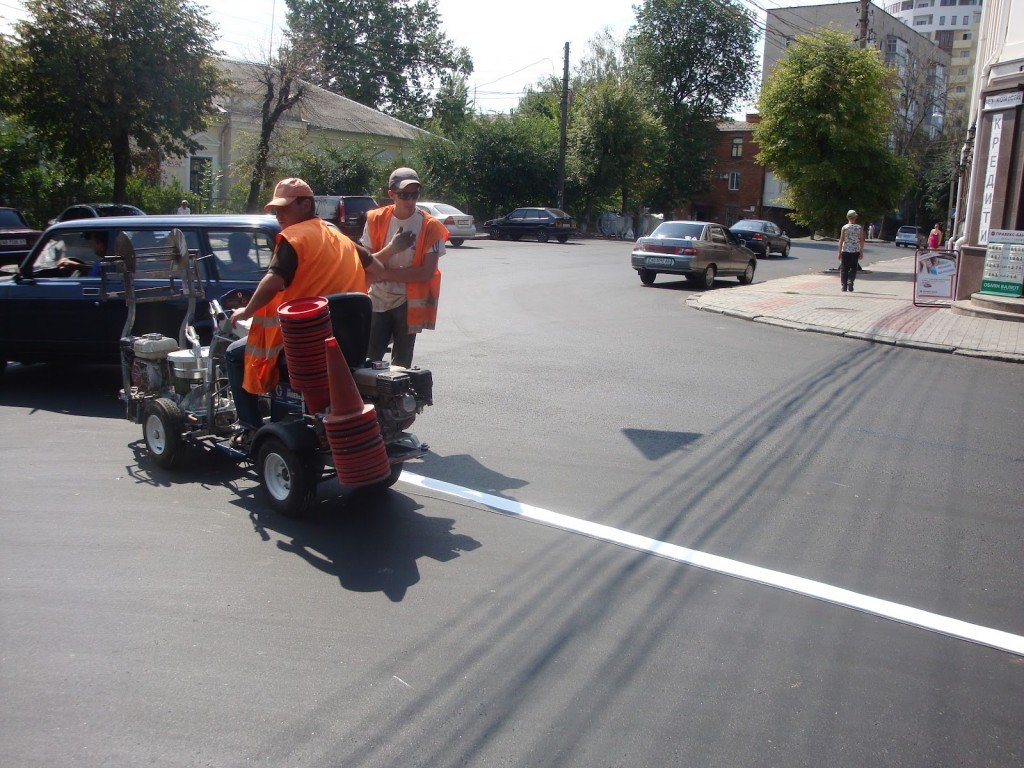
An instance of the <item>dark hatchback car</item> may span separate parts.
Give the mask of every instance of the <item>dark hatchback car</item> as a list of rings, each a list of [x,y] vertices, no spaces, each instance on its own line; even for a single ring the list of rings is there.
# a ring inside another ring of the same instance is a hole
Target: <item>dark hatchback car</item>
[[[790,238],[774,222],[763,220],[746,219],[735,222],[729,229],[742,240],[747,247],[760,257],[768,257],[772,253],[777,253],[784,257],[788,257],[790,249]]]
[[[0,266],[21,263],[33,245],[39,238],[42,232],[30,226],[19,210],[13,208],[0,207]]]
[[[563,244],[577,233],[575,220],[566,213],[556,208],[517,208],[504,217],[485,222],[483,228],[491,238],[518,240],[524,237],[535,237],[538,242],[545,242],[552,238]]]
[[[367,212],[379,207],[375,199],[371,196],[359,195],[322,195],[314,197],[316,214],[321,218],[335,225],[352,240],[357,241],[361,238],[365,225]]]
[[[117,291],[120,275],[101,276],[96,263],[103,255],[111,256],[116,235],[123,231],[137,249],[162,245],[174,227],[183,231],[188,247],[200,253],[199,269],[206,297],[216,297],[233,289],[253,290],[267,269],[279,225],[274,217],[241,215],[223,216],[190,215],[100,218],[59,223],[48,228],[14,275],[6,271],[0,278],[0,372],[9,361],[99,363],[119,361],[119,341],[128,311],[122,298],[104,298],[107,289]],[[139,305],[136,327],[177,338],[185,305],[153,303]],[[203,340],[208,339],[212,327],[206,301],[198,302],[194,322]]]
[[[90,203],[88,204],[78,204],[68,207],[48,223],[53,224],[65,221],[105,217],[146,215],[144,211],[133,205],[113,203]]]

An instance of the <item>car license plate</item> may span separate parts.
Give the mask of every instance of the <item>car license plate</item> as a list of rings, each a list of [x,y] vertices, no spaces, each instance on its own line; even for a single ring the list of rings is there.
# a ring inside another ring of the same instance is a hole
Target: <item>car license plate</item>
[[[22,246],[27,245],[27,239],[4,239],[0,241],[0,246]]]
[[[661,257],[646,257],[646,266],[674,266],[675,263],[673,259]]]

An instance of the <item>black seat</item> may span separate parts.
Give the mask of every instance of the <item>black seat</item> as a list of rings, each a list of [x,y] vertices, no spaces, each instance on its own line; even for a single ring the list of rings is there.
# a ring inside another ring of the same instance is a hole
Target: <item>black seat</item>
[[[332,321],[333,332],[349,366],[353,368],[361,366],[365,363],[368,348],[372,310],[371,300],[367,294],[359,292],[346,292],[328,295],[327,299]]]

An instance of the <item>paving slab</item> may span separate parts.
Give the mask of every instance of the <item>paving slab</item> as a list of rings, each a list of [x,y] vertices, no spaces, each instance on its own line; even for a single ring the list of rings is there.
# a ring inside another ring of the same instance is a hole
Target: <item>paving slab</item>
[[[793,330],[831,334],[910,348],[1011,362],[1024,363],[1024,324],[989,318],[955,315],[948,306],[915,306],[913,302],[914,255],[870,264],[869,270],[858,275],[854,292],[842,292],[837,273],[827,273],[784,277],[744,286],[724,286],[690,296],[685,303],[693,308]]]

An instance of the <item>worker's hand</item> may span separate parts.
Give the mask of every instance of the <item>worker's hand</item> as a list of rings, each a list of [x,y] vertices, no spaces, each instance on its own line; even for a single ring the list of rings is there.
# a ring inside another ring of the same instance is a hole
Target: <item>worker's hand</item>
[[[242,308],[234,311],[230,319],[232,327],[236,326],[239,322],[243,322],[249,319],[251,315],[247,313],[247,308]]]
[[[412,247],[415,243],[416,237],[416,233],[399,228],[395,235],[389,243],[389,250],[392,255],[402,252]]]

